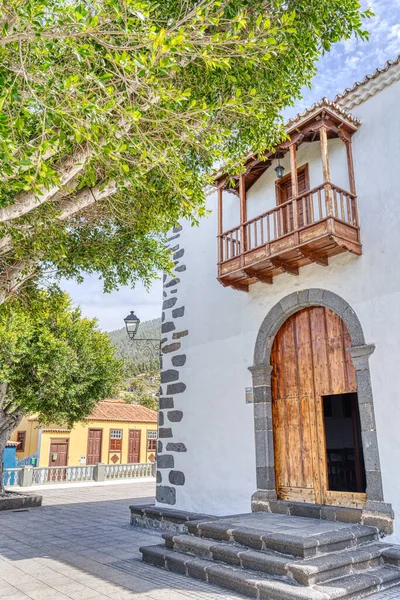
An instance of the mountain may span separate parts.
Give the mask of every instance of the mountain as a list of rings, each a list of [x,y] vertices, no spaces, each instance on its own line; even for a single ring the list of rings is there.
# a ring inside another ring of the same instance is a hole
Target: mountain
[[[134,375],[148,371],[159,371],[159,355],[160,351],[159,346],[156,342],[138,342],[130,340],[125,328],[108,332],[111,341],[116,348],[116,355],[121,358],[125,358],[126,368],[126,376]],[[161,319],[159,318],[143,322],[140,324],[136,339],[142,339],[147,338],[160,340],[161,334]]]

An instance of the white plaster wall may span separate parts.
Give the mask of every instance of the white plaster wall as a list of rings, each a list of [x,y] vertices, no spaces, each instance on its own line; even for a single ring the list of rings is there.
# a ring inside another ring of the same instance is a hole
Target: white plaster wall
[[[184,227],[179,244],[185,249],[186,272],[179,287],[179,303],[187,308],[179,326],[189,329],[189,336],[184,338],[182,350],[187,354],[187,364],[180,369],[181,379],[187,386],[186,393],[175,396],[175,407],[184,411],[183,421],[174,425],[174,438],[186,444],[188,452],[175,455],[175,468],[184,471],[186,478],[185,486],[177,487],[177,509],[225,514],[249,511],[251,495],[256,488],[252,405],[245,405],[245,386],[251,386],[250,372],[257,333],[266,314],[282,297],[302,289],[319,287],[332,291],[344,298],[355,310],[361,322],[367,342],[377,345],[370,363],[385,500],[393,505],[396,514],[400,520],[400,401],[398,372],[400,367],[400,276],[399,259],[400,197],[398,183],[398,145],[400,137],[400,114],[398,110],[400,82],[396,82],[352,111],[363,123],[353,139],[355,171],[364,256],[356,257],[346,254],[331,259],[328,267],[313,265],[301,269],[299,276],[279,275],[271,286],[255,283],[248,294],[222,287],[217,281],[217,235],[216,195],[209,196],[208,204],[213,213],[197,228]],[[249,216],[274,206],[274,174],[271,168],[249,193]],[[340,142],[330,143],[332,181],[348,189]],[[320,165],[316,165],[318,146],[311,143],[299,152],[299,165],[309,161],[311,187],[323,180]],[[395,525],[395,539],[400,542],[400,525]],[[167,356],[163,368],[171,364]]]

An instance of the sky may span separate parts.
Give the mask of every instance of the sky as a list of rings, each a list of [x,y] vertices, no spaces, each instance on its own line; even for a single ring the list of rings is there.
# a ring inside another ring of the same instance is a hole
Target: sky
[[[318,72],[313,81],[312,89],[304,88],[302,100],[296,104],[295,110],[290,109],[288,116],[292,116],[325,96],[330,99],[374,71],[378,67],[382,67],[387,60],[394,59],[400,52],[400,0],[362,0],[363,8],[370,7],[376,15],[365,25],[370,33],[369,42],[363,42],[353,39],[334,45],[329,53],[320,58]],[[148,293],[140,283],[133,290],[126,287],[110,294],[103,294],[102,283],[94,276],[87,276],[82,284],[71,281],[63,281],[62,286],[71,296],[75,304],[80,305],[84,315],[98,318],[101,329],[108,331],[124,327],[123,319],[133,309],[142,321],[159,317],[161,313],[162,295],[161,278],[153,283]]]

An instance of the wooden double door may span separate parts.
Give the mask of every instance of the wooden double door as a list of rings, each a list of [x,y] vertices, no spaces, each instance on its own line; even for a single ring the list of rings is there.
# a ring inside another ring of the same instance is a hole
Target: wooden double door
[[[68,441],[53,439],[55,440],[51,440],[50,446],[49,465],[50,467],[54,467],[61,466],[59,467],[67,466],[68,462]]]
[[[346,326],[336,313],[323,307],[310,307],[297,312],[284,323],[274,341],[271,357],[272,370],[272,396],[275,463],[277,495],[280,499],[325,504],[352,506],[362,506],[365,502],[365,472],[363,458],[355,371],[351,357],[347,351],[351,344]]]
[[[66,467],[68,464],[68,452],[69,444],[68,440],[51,439],[50,444],[49,467]],[[66,469],[50,469],[47,473],[47,481],[55,483],[66,480]]]

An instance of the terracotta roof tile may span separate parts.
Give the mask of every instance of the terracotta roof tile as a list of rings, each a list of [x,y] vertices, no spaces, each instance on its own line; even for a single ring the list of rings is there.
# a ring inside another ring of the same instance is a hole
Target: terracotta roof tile
[[[157,423],[157,412],[139,405],[129,404],[117,399],[107,399],[98,403],[98,404],[93,411],[87,418],[87,420],[135,422],[148,422]]]
[[[51,427],[47,428],[43,428],[42,432],[47,432],[64,433],[70,433],[71,431],[71,429],[61,428],[56,428]]]
[[[361,103],[371,96],[400,78],[400,55],[393,60],[388,60],[382,68],[378,68],[371,74],[366,75],[361,81],[355,82],[353,86],[336,95],[334,102],[347,109],[349,109]]]
[[[345,119],[355,126],[360,125],[360,121],[336,103],[331,101],[328,98],[324,97],[323,98],[288,121],[285,125],[286,130],[289,131],[295,126],[310,117],[313,113],[318,111],[323,108],[329,109],[341,117]]]

